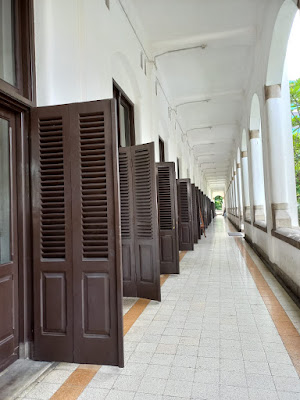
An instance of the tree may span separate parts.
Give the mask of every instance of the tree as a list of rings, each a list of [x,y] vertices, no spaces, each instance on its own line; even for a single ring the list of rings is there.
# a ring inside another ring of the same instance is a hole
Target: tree
[[[300,222],[300,79],[290,82],[291,106],[293,133],[294,157],[295,166],[296,184],[296,190],[297,196],[298,208],[299,224]]]
[[[220,196],[216,196],[215,199],[215,209],[218,210],[222,210],[223,200],[224,199]]]

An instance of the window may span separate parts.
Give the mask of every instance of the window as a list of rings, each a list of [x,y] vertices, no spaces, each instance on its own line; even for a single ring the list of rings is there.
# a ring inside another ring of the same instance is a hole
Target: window
[[[159,161],[161,162],[165,162],[165,153],[164,142],[159,136]]]
[[[180,161],[178,157],[177,160],[177,179],[180,179]]]
[[[113,88],[114,98],[116,99],[117,103],[118,135],[118,143],[119,147],[126,147],[135,145],[134,117],[134,107],[132,103],[125,94],[115,82]]]
[[[34,71],[33,50],[33,0],[0,0],[0,90],[7,93],[11,96],[20,95],[30,100],[34,99],[33,84]]]
[[[16,87],[16,72],[15,45],[15,23],[14,0],[0,0],[0,20],[1,18],[0,27],[0,78],[12,85]]]

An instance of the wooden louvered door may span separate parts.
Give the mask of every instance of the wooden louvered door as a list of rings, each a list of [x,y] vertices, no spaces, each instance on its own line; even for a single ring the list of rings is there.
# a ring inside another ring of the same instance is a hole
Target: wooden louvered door
[[[18,307],[18,248],[17,215],[17,193],[16,152],[16,116],[12,113],[0,109],[0,372],[17,359],[19,350]]]
[[[154,142],[131,147],[134,207],[135,253],[137,288],[137,296],[159,301],[161,300],[160,281],[159,239],[158,218],[156,182],[155,158],[154,152]]]
[[[35,327],[34,358],[40,360],[67,361],[83,363],[123,365],[122,301],[120,232],[118,163],[117,144],[115,128],[115,106],[112,100],[33,109],[32,116],[32,156],[34,259]]]
[[[194,244],[197,244],[198,242],[198,223],[197,212],[197,208],[196,191],[195,184],[192,184],[192,200],[193,218],[193,232]]]
[[[197,211],[198,228],[198,239],[201,239],[201,230],[200,225],[201,227],[200,212],[200,194],[199,189],[196,185],[196,195]]]
[[[119,163],[120,185],[121,224],[122,250],[123,285],[123,295],[126,297],[137,297],[136,268],[135,257],[134,234],[135,236],[134,227],[134,222],[133,217],[134,213],[133,200],[132,166],[131,155],[131,147],[119,147]]]
[[[156,181],[155,168],[154,147],[154,143],[140,145],[119,149],[120,192],[121,198],[121,221],[122,243],[123,274],[124,296],[146,298],[160,301],[160,272],[159,249],[159,238]]]
[[[121,260],[120,235],[118,160],[117,145],[114,115],[115,107],[112,101],[108,100],[72,105],[70,112],[72,139],[72,158],[71,162],[72,190],[73,281],[74,301],[74,341],[74,361],[80,363],[123,365],[122,302],[120,264]]]
[[[194,250],[193,222],[192,211],[192,195],[191,184],[190,179],[178,179],[177,182],[178,213],[179,231],[179,250],[185,251],[188,250]]]
[[[175,170],[175,163],[171,162],[164,162],[162,163],[156,163],[157,184],[158,204],[159,226],[160,250],[160,270],[161,274],[179,274],[179,255],[178,232],[177,192]]]
[[[33,234],[34,296],[34,359],[38,360],[61,361],[73,362],[73,311],[72,236],[71,207],[71,189],[69,156],[70,152],[70,138],[69,111],[66,106],[35,108],[31,114],[32,140],[32,200]]]

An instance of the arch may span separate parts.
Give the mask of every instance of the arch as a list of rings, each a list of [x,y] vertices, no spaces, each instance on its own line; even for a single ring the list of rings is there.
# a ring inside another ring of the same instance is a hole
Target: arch
[[[260,132],[261,126],[261,119],[260,106],[260,102],[257,94],[255,93],[252,98],[251,106],[250,119],[250,126],[249,124],[250,130],[259,130]]]
[[[136,78],[136,75],[126,55],[120,52],[114,52],[111,57],[111,66],[112,76],[115,81],[119,84],[127,95],[133,102],[137,102],[141,97],[141,93],[138,82]]]
[[[266,84],[268,86],[277,84],[281,84],[284,68],[288,42],[291,30],[296,13],[298,9],[296,5],[293,0],[286,0],[281,7],[278,14],[274,27],[269,57],[267,73]]]

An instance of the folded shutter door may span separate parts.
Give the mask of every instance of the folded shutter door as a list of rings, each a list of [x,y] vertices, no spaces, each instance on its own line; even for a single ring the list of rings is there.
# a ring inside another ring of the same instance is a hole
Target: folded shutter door
[[[123,295],[126,297],[137,297],[136,272],[135,256],[134,237],[134,227],[133,216],[134,212],[133,205],[132,167],[131,152],[131,147],[126,147],[124,148],[119,148],[119,162],[120,184],[121,226],[122,248],[123,287]]]
[[[74,310],[76,314],[74,321],[74,361],[80,363],[123,365],[123,352],[121,271],[120,272],[121,258],[119,209],[119,180],[117,142],[115,128],[115,109],[114,102],[110,100],[76,104],[72,105],[70,113],[72,138],[72,186],[73,193],[72,202],[73,224],[73,258]]]
[[[185,251],[186,250],[193,250],[194,248],[193,232],[192,203],[191,186],[190,179],[178,179],[177,182],[178,211],[179,233],[179,250]]]
[[[199,189],[200,188],[196,187],[196,196],[197,208],[197,212],[198,228],[198,239],[201,239],[201,230],[200,225],[201,227],[200,212],[200,196]]]
[[[34,319],[34,360],[56,360],[73,362],[73,322],[72,261],[72,241],[70,164],[68,163],[70,151],[69,124],[68,106],[56,106],[37,108],[33,109],[31,114],[32,144],[32,201],[33,235]]]
[[[193,219],[193,239],[195,244],[199,243],[198,242],[198,228],[197,223],[198,225],[197,214],[197,208],[196,197],[196,193],[195,184],[193,184],[191,185],[192,189],[192,201]]]
[[[158,198],[159,227],[160,245],[160,274],[179,274],[179,256],[178,233],[177,194],[175,172],[175,163],[170,162],[170,163],[165,162],[163,163],[156,163],[157,184]]]
[[[134,210],[135,214],[134,228],[135,230],[135,254],[137,285],[137,296],[160,301],[161,296],[160,291],[160,276],[159,243],[158,216],[157,204],[156,177],[154,151],[154,143],[150,143],[131,147],[133,178]]]

